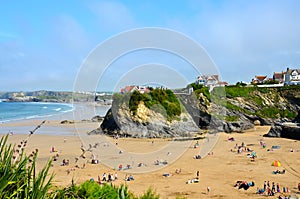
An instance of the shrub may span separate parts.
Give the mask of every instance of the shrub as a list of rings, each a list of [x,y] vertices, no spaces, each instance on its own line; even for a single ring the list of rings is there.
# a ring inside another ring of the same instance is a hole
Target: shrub
[[[174,119],[175,116],[179,116],[181,113],[181,105],[175,94],[170,90],[168,89],[160,89],[156,88],[151,90],[150,93],[145,93],[143,94],[137,91],[134,91],[134,92],[130,94],[129,104],[129,108],[133,115],[136,115],[138,106],[140,102],[144,102],[145,106],[164,115],[165,116],[170,120]],[[117,99],[121,102],[123,100]],[[126,97],[126,94],[123,96]]]

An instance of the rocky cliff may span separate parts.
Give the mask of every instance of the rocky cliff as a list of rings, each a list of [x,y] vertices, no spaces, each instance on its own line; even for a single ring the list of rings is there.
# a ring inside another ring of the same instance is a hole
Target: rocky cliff
[[[179,117],[171,121],[168,120],[163,114],[159,113],[152,109],[146,107],[142,101],[138,105],[137,111],[135,115],[133,115],[129,108],[125,103],[120,105],[113,103],[112,107],[107,113],[101,125],[101,128],[104,133],[111,135],[119,134],[122,135],[126,135],[132,137],[169,137],[184,136],[182,137],[191,136],[201,131],[194,122],[190,115],[186,112],[182,112]]]
[[[179,117],[170,121],[160,114],[153,110],[146,107],[143,103],[139,103],[137,113],[134,117],[127,106],[119,106],[113,105],[107,114],[101,126],[102,130],[107,134],[120,133],[127,134],[131,136],[142,137],[167,137],[175,135],[187,135],[191,132],[196,132],[200,129],[206,129],[210,131],[237,132],[241,132],[247,129],[251,128],[255,125],[273,125],[277,123],[288,122],[292,122],[296,116],[300,106],[299,102],[300,92],[298,88],[267,88],[245,87],[233,86],[235,87],[217,88],[209,93],[201,88],[199,90],[195,89],[193,94],[176,94],[184,109]]]
[[[291,121],[295,118],[296,114],[299,109],[299,88],[279,88],[265,88],[249,87],[231,86],[233,87],[217,88],[208,94],[202,87],[195,89],[194,95],[177,95],[197,125],[201,128],[217,131],[232,132],[240,132],[246,129],[252,128],[255,125],[270,125],[276,122],[284,122]]]

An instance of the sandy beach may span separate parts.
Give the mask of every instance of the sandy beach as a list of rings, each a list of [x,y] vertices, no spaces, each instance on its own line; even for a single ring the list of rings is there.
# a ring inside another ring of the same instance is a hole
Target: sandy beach
[[[175,198],[181,196],[188,198],[264,198],[268,196],[256,194],[257,188],[262,188],[264,181],[279,183],[281,189],[287,186],[290,192],[281,195],[300,194],[297,190],[297,186],[300,181],[300,141],[278,138],[267,138],[262,136],[271,128],[267,126],[258,126],[243,133],[234,133],[230,134],[220,133],[216,135],[208,135],[209,138],[202,139],[198,141],[181,142],[173,142],[169,140],[155,139],[143,139],[123,138],[115,139],[101,135],[86,136],[86,132],[99,127],[99,123],[95,122],[80,121],[73,124],[60,124],[59,120],[49,120],[34,134],[30,137],[26,150],[29,154],[34,149],[39,149],[38,162],[39,168],[55,155],[59,154],[58,161],[54,161],[51,170],[55,175],[53,185],[58,186],[70,185],[72,178],[77,184],[86,180],[102,178],[103,173],[111,174],[118,173],[118,179],[113,184],[126,183],[130,190],[136,194],[141,194],[150,187],[154,188],[162,198]],[[9,137],[9,142],[17,144],[28,136],[28,132],[41,122],[39,119],[0,124],[1,134],[7,133],[8,129],[13,130],[22,128],[25,134],[17,133]],[[243,144],[248,148],[257,152],[257,157],[254,162],[246,155],[252,152],[237,153],[236,145]],[[233,185],[239,180],[254,181],[256,185],[247,190],[239,189]],[[127,170],[118,171],[120,160],[124,165],[128,164],[133,167]],[[163,165],[154,165],[157,158],[166,159],[169,164]],[[199,183],[186,183],[196,177],[199,170]],[[133,173],[135,181],[124,181],[125,177]],[[271,165],[276,159],[282,163],[282,167],[275,167]],[[98,143],[97,147],[92,146],[93,150],[82,153],[93,143]],[[277,169],[286,170],[285,174],[272,174]],[[101,162],[98,164],[91,164],[92,156]],[[69,160],[69,165],[61,166],[63,159]],[[271,198],[276,198],[281,194],[276,192],[275,196],[269,196]],[[202,159],[192,158],[199,153]],[[261,147],[260,142],[266,143],[266,148]],[[271,150],[272,146],[280,146],[280,148]],[[176,150],[183,151],[182,154],[176,154]],[[49,152],[53,146],[56,152]],[[192,147],[198,142],[199,147]],[[164,177],[163,174],[169,174],[169,177]],[[145,163],[138,168],[140,162]],[[235,141],[228,141],[232,137]],[[84,154],[85,159],[79,156]],[[179,158],[171,157],[179,155]],[[207,192],[208,186],[211,192]],[[140,160],[140,156],[145,158]],[[111,166],[106,166],[111,162]]]

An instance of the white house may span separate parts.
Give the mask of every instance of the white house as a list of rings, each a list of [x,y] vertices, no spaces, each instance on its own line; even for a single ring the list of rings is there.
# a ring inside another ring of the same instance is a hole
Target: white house
[[[295,86],[296,84],[300,85],[300,69],[293,69],[287,68],[287,70],[285,76],[285,84],[292,85],[294,84]]]
[[[203,76],[199,76],[196,81],[197,84],[203,85],[210,88],[208,89],[211,90],[215,87],[224,86],[228,85],[228,83],[226,82],[219,81],[219,76],[217,75],[201,75]]]

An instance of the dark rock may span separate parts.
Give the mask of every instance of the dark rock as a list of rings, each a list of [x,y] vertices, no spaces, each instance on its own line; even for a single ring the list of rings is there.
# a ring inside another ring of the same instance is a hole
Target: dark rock
[[[280,137],[292,139],[300,140],[300,128],[299,124],[293,123],[283,123],[281,124],[277,123],[273,125],[268,133],[269,134],[267,134],[263,136],[272,137]]]
[[[300,126],[283,126],[282,128],[281,137],[286,138],[300,140]]]
[[[263,136],[270,137],[281,137],[282,127],[280,124],[273,124],[272,123],[271,128],[268,133]]]
[[[300,111],[299,109],[298,114],[294,120],[293,121],[293,122],[300,123]]]
[[[59,123],[61,124],[74,124],[74,121],[64,120]]]
[[[91,120],[93,122],[99,122],[103,121],[103,117],[102,117],[98,115],[94,116]]]
[[[93,135],[102,134],[103,132],[101,128],[98,128],[93,130],[89,132],[88,131],[88,135]]]

